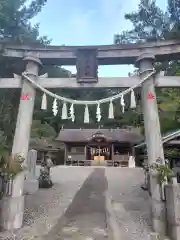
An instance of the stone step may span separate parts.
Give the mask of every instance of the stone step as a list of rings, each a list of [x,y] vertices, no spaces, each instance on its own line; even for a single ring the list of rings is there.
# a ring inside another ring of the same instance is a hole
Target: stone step
[[[106,161],[98,160],[94,160],[91,162],[91,166],[106,166]]]

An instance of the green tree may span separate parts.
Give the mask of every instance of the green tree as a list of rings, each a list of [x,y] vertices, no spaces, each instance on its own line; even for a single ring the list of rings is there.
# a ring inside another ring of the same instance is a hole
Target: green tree
[[[45,37],[39,37],[39,25],[32,25],[31,21],[41,10],[47,1],[45,0],[34,0],[27,6],[27,0],[0,0],[0,39],[2,44],[5,43],[10,42],[15,44],[19,44],[33,42],[39,44],[48,44],[49,40]],[[17,113],[20,95],[20,90],[8,89],[1,89],[0,94],[0,130],[2,130],[7,138],[7,143],[11,144],[16,121],[15,121]],[[10,61],[1,56],[0,57],[0,77],[12,77],[14,73],[21,73],[23,69],[23,63],[16,61]]]
[[[150,1],[149,4],[144,7],[143,0],[141,0],[136,11],[129,13],[125,14],[125,19],[131,22],[133,26],[131,30],[122,32],[120,36],[121,43],[135,43],[153,41],[164,40],[179,39],[180,33],[180,1],[169,0],[166,11],[163,11],[156,3],[156,1]],[[157,97],[159,108],[159,112],[162,132],[163,132],[177,128],[180,128],[180,89],[169,88],[165,89],[157,90]],[[164,70],[166,75],[180,75],[180,61],[174,61],[172,62],[164,62],[159,65],[159,69]]]
[[[49,43],[49,40],[45,37],[39,37],[39,24],[35,25],[31,25],[31,20],[40,12],[41,12],[43,6],[46,4],[47,0],[32,0],[29,5],[28,3],[27,5],[27,0],[15,0],[17,1],[9,0],[0,0],[0,36],[1,40],[15,43],[25,43],[29,42],[40,43]]]
[[[56,137],[56,132],[53,128],[53,127],[46,123],[42,124],[41,121],[36,120],[36,121],[34,120],[32,124],[31,133],[31,137],[34,138],[52,138]]]
[[[136,11],[129,13],[125,14],[125,19],[131,22],[133,26],[131,30],[123,32],[120,37],[121,41],[125,43],[154,41],[158,40],[162,40],[179,39],[180,30],[180,24],[179,20],[180,14],[180,1],[169,0],[166,11],[161,10],[157,5],[155,0],[149,2],[149,3],[145,8],[143,4],[143,0],[141,0]]]

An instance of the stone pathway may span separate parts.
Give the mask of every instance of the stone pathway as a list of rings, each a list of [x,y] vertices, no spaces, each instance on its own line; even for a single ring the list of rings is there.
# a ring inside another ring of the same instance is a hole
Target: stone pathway
[[[52,177],[54,184],[53,189],[40,190],[34,195],[26,196],[25,207],[24,225],[22,229],[12,232],[0,233],[0,239],[7,240],[81,240],[102,240],[106,239],[113,240],[143,240],[148,239],[151,231],[150,212],[149,200],[147,192],[144,192],[140,187],[143,181],[143,171],[140,169],[92,167],[70,167],[60,166],[52,169]]]
[[[57,224],[53,230],[49,232],[49,234],[42,239],[47,240],[61,240],[59,239],[66,240],[95,240],[93,239],[100,240],[107,239],[108,235],[106,213],[105,192],[107,188],[107,184],[105,176],[105,169],[95,169],[93,173],[88,177],[70,205],[63,217],[59,220]]]

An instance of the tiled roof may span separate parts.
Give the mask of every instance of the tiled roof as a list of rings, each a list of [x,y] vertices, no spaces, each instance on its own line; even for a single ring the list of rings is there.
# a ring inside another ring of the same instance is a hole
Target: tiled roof
[[[47,148],[52,149],[61,148],[61,145],[52,139],[50,137],[49,139],[43,138],[39,139],[41,138],[31,138],[30,141],[30,148],[39,149],[49,149]]]
[[[163,144],[164,143],[165,143],[174,139],[180,136],[180,129],[176,129],[176,130],[165,133],[162,137]],[[147,144],[146,143],[145,141],[135,146],[136,148],[143,147]]]
[[[91,140],[93,135],[97,133],[97,132],[101,132],[109,141],[116,142],[114,141],[123,142],[129,142],[135,144],[137,144],[143,140],[143,137],[135,131],[127,129],[65,129],[61,130],[56,140],[58,141],[65,142],[87,142]]]

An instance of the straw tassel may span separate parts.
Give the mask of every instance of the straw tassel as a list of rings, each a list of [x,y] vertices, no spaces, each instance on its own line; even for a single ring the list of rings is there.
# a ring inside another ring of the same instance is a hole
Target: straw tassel
[[[45,93],[44,93],[42,97],[41,108],[43,110],[47,110],[47,97]]]
[[[67,105],[65,101],[63,104],[62,111],[61,119],[64,120],[66,120],[68,117],[67,109]]]
[[[111,99],[109,106],[109,114],[108,118],[110,119],[114,119],[114,108],[112,100]]]
[[[101,119],[101,113],[100,104],[98,103],[96,111],[96,118],[99,123]]]
[[[57,99],[54,99],[53,104],[52,110],[55,117],[57,115],[58,111]]]
[[[84,123],[89,123],[89,112],[88,105],[85,106],[84,119]]]
[[[120,102],[121,100],[122,111],[124,114],[125,108],[124,95],[122,95],[121,98]]]
[[[71,104],[70,109],[70,117],[73,123],[75,120],[74,108],[74,104]]]
[[[131,100],[130,104],[130,108],[133,108],[131,109],[136,108],[136,100],[134,91],[132,88],[131,93],[131,97],[130,102]]]

